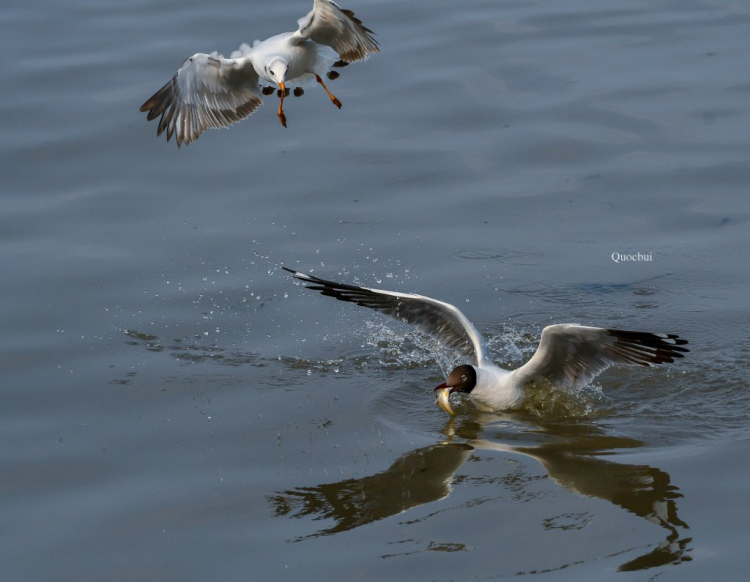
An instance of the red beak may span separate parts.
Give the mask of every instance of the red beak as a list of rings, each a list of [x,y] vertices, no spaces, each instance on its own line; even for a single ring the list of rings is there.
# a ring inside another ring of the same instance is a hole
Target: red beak
[[[447,387],[446,383],[443,383],[435,387],[433,391],[436,391]]]

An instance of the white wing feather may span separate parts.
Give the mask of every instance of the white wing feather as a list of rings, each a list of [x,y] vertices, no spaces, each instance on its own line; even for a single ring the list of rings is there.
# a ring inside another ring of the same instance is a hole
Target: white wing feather
[[[255,111],[262,103],[258,74],[254,69],[249,57],[237,55],[239,58],[226,59],[221,56],[199,53],[186,60],[170,81],[141,106],[140,111],[148,112],[148,121],[160,116],[157,134],[167,131],[167,142],[175,134],[178,147],[196,140],[208,128],[226,127],[245,118]]]
[[[651,364],[671,363],[689,349],[682,347],[689,342],[673,334],[658,334],[607,329],[570,324],[559,324],[544,328],[539,346],[533,357],[523,366],[514,372],[514,378],[520,385],[544,378],[553,382],[576,388],[587,385],[604,370],[615,364],[637,364],[647,366]]]
[[[293,37],[293,41],[298,43],[308,39],[320,44],[329,46],[337,52],[341,59],[347,62],[354,62],[366,59],[370,54],[379,52],[378,42],[371,36],[373,32],[364,26],[360,20],[355,17],[352,11],[340,8],[337,4],[329,0],[315,0],[313,10],[304,17],[298,20],[299,28]]]
[[[284,269],[307,284],[307,288],[319,291],[324,295],[373,309],[407,323],[413,324],[445,346],[459,351],[476,365],[488,364],[486,345],[481,335],[463,313],[453,305],[420,295],[394,292],[337,283],[299,272],[284,267]]]

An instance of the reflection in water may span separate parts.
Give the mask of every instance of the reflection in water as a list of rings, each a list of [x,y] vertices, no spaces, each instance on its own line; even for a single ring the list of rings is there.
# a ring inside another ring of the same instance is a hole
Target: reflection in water
[[[690,560],[686,553],[690,538],[680,539],[679,528],[688,529],[687,524],[678,518],[676,500],[682,497],[676,486],[671,484],[669,475],[660,469],[646,465],[625,464],[604,460],[597,456],[617,449],[641,447],[642,443],[631,439],[603,435],[599,430],[591,426],[576,424],[541,428],[556,436],[553,440],[535,446],[525,447],[511,446],[471,437],[471,431],[478,437],[482,427],[475,422],[457,432],[476,448],[520,453],[536,459],[555,482],[570,491],[590,497],[603,499],[664,528],[667,533],[666,539],[650,552],[620,566],[622,571],[637,570]]]
[[[399,458],[388,470],[360,479],[349,479],[337,483],[323,484],[313,487],[301,487],[270,498],[278,515],[290,515],[297,517],[312,515],[319,519],[334,519],[335,525],[314,535],[326,535],[349,530],[405,511],[411,508],[442,499],[451,493],[451,477],[464,463],[474,449],[469,444],[441,443],[412,451]]]
[[[398,514],[417,506],[440,500],[451,494],[451,479],[475,450],[492,450],[521,454],[536,459],[554,481],[566,489],[579,494],[608,501],[663,528],[667,534],[665,540],[647,553],[619,566],[622,571],[640,570],[690,560],[687,554],[691,538],[680,537],[680,530],[689,528],[677,515],[676,500],[682,497],[665,472],[651,466],[623,464],[605,460],[597,457],[617,449],[641,447],[642,443],[631,439],[603,435],[597,428],[584,425],[540,425],[539,437],[542,442],[527,446],[514,446],[501,443],[502,434],[489,439],[480,436],[491,427],[470,419],[457,422],[451,419],[444,430],[448,440],[415,450],[401,457],[386,471],[362,478],[293,489],[270,497],[277,516],[304,517],[333,520],[334,526],[315,533],[312,537],[342,532]],[[566,527],[547,523],[545,527]]]

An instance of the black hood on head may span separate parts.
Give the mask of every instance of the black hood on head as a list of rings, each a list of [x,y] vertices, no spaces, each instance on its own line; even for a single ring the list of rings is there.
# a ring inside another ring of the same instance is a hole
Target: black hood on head
[[[476,385],[477,377],[475,368],[470,365],[462,365],[455,368],[450,374],[446,382],[446,386],[452,388],[451,392],[457,391],[458,392],[470,393]]]

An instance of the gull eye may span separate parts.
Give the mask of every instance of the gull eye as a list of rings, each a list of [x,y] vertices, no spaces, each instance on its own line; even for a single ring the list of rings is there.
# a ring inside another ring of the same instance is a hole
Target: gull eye
[[[466,375],[462,375],[461,377],[461,381],[464,382],[467,380],[467,376]]]

